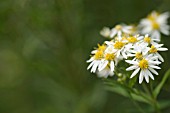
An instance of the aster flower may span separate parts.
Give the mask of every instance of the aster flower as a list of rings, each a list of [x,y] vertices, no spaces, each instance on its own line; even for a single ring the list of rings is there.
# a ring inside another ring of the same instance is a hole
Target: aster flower
[[[86,68],[89,69],[91,68],[91,72],[94,73],[95,73],[97,68],[98,68],[101,63],[101,62],[104,57],[104,51],[106,47],[105,45],[99,45],[98,43],[98,48],[96,49],[91,52],[92,54],[91,58],[88,60],[87,59],[87,63],[90,63],[90,65]]]
[[[133,65],[126,69],[128,71],[135,70],[131,75],[130,78],[132,78],[137,75],[137,74],[140,70],[139,79],[139,80],[140,85],[143,81],[143,78],[145,78],[145,80],[148,84],[149,82],[149,76],[153,81],[154,79],[154,78],[153,74],[158,75],[157,71],[154,69],[162,69],[156,65],[158,65],[162,62],[160,62],[156,59],[158,58],[157,56],[149,55],[147,56],[141,60],[134,60],[136,61],[132,60],[126,60],[127,64],[128,63]]]
[[[131,34],[133,30],[132,29],[133,27],[132,26],[128,26],[124,24],[120,24],[122,25],[117,25],[113,28],[111,30],[110,37],[112,38],[117,35],[117,36],[121,36],[123,33],[126,34]]]
[[[133,44],[141,40],[142,38],[143,40],[143,36],[135,35],[136,36],[131,36],[127,37],[128,43]]]
[[[123,58],[127,58],[125,45],[127,44],[127,40],[123,38],[117,37],[116,36],[115,41],[111,40],[113,41],[105,41],[105,43],[109,46],[113,46],[114,49],[113,50],[116,55],[117,58],[121,58],[123,55]]]
[[[145,44],[143,45],[147,44],[146,45],[159,44],[157,43],[161,40],[153,38],[152,38],[147,34],[146,34],[143,39],[144,40],[142,40],[138,42],[142,44],[140,45]]]
[[[149,52],[149,53],[155,55],[153,56],[158,56],[158,59],[162,62],[164,62],[164,60],[162,56],[157,52],[162,51],[167,51],[168,49],[163,47],[162,48],[163,44],[154,44],[152,45],[151,46]]]
[[[135,47],[132,47],[137,44],[137,43],[143,39],[143,36],[135,35],[133,36],[129,36],[125,39],[127,40],[127,45],[126,43],[125,47],[128,54],[129,50],[130,50]]]
[[[109,27],[105,27],[100,31],[100,35],[101,35],[106,38],[110,37],[110,35],[111,31]]]
[[[140,33],[141,32],[143,34],[150,34],[152,38],[159,39],[160,41],[160,33],[164,34],[165,35],[169,35],[169,31],[170,27],[167,25],[168,21],[167,19],[169,18],[169,13],[167,12],[160,14],[158,12],[154,11],[152,13],[147,16],[147,18],[141,20],[139,26],[141,29]]]
[[[101,63],[98,69],[100,70],[98,71],[101,71],[107,67],[108,66],[109,66],[111,71],[113,72],[115,67],[115,64],[116,66],[118,62],[118,58],[116,58],[115,51],[114,47],[111,45],[109,45],[106,49],[104,55],[104,59],[102,59]]]
[[[129,52],[127,55],[129,57],[134,57],[133,61],[134,60],[137,60],[135,59],[140,60],[147,55],[150,48],[146,46],[148,45],[147,44],[143,44],[139,43],[141,44],[136,44],[132,46],[132,49],[129,49],[128,53]]]

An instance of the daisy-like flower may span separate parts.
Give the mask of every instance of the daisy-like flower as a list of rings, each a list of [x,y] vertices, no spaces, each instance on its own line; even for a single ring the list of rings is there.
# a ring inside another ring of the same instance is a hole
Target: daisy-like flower
[[[142,44],[140,45],[145,44],[149,45],[152,44],[150,45],[155,44],[159,44],[157,43],[161,40],[152,38],[147,34],[146,34],[143,39],[144,40],[142,40],[138,42]]]
[[[114,47],[111,45],[109,45],[106,49],[104,55],[104,59],[102,59],[101,64],[100,64],[98,69],[100,70],[98,71],[101,71],[107,67],[108,66],[109,66],[111,71],[113,72],[115,67],[115,64],[116,66],[118,62],[118,58],[116,58]]]
[[[133,65],[126,69],[128,71],[135,70],[131,75],[130,78],[132,78],[137,75],[137,74],[140,70],[139,79],[139,80],[140,85],[143,81],[143,78],[145,78],[145,80],[148,84],[149,82],[149,76],[153,81],[154,79],[154,78],[153,74],[158,75],[157,71],[154,69],[162,69],[156,65],[158,65],[162,62],[160,62],[156,59],[158,58],[157,56],[149,55],[147,56],[141,60],[134,60],[136,61],[132,60],[126,60],[127,64],[128,63]]]
[[[97,49],[92,51],[91,53],[93,54],[91,58],[88,60],[86,61],[91,64],[86,68],[89,69],[91,68],[91,72],[94,73],[95,73],[97,68],[98,68],[101,63],[101,62],[104,57],[104,52],[106,48],[106,45],[99,45],[98,43],[98,48]]]
[[[127,51],[131,49],[132,48],[134,47],[132,46],[138,44],[136,43],[142,40],[143,38],[143,36],[135,35],[133,36],[129,36],[126,38],[127,42],[127,45],[126,43],[125,47],[127,50]]]
[[[111,31],[109,27],[105,27],[100,31],[100,35],[101,35],[106,38],[109,38],[110,36]]]
[[[131,34],[133,30],[132,31],[133,27],[132,26],[128,26],[123,24],[119,25],[117,25],[113,28],[111,30],[110,37],[112,38],[117,35],[117,36],[121,36],[123,34]]]
[[[163,47],[162,48],[163,44],[154,44],[152,45],[151,46],[149,52],[149,53],[155,55],[153,56],[158,56],[158,59],[162,62],[164,62],[164,60],[162,56],[157,52],[160,51],[167,51],[168,49]]]
[[[132,46],[132,49],[129,49],[128,53],[129,52],[127,55],[129,57],[134,57],[133,61],[134,60],[140,60],[147,55],[150,48],[146,46],[148,45],[146,44],[145,44],[139,43],[141,44],[136,44]]]
[[[140,32],[144,34],[150,34],[152,38],[159,39],[160,41],[160,33],[161,33],[165,35],[169,35],[169,31],[170,27],[169,28],[168,23],[169,13],[167,12],[160,14],[158,12],[154,11],[152,13],[147,16],[147,18],[141,20],[139,26],[140,29],[141,27],[141,31]]]
[[[126,39],[117,37],[116,39],[115,37],[115,41],[108,41],[104,42],[109,46],[112,46],[113,48],[114,53],[115,53],[117,58],[122,58],[120,57],[124,56],[122,57],[127,59],[126,50],[125,45],[127,44],[127,40]]]

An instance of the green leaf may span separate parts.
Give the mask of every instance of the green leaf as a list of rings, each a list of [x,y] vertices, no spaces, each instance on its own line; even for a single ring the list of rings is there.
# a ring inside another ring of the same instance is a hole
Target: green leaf
[[[154,92],[153,92],[155,99],[157,97],[160,92],[161,89],[166,81],[170,74],[170,68],[165,74],[162,80],[157,86],[154,90]]]
[[[148,95],[145,94],[133,88],[129,87],[126,86],[115,81],[110,81],[108,80],[105,82],[107,86],[106,88],[108,88],[106,89],[112,91],[126,97],[134,100],[137,101],[145,103],[151,104],[150,101],[151,100]]]
[[[114,81],[108,81],[108,80],[105,82],[107,86],[106,89],[114,92],[126,97],[130,97],[128,90],[119,83],[117,83]]]
[[[145,96],[138,95],[134,93],[131,93],[132,99],[133,99],[140,102],[151,104],[148,98],[143,97]]]

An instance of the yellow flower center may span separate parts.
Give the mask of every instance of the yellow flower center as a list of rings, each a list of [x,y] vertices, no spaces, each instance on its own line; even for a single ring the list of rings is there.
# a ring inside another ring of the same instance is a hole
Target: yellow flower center
[[[159,27],[160,27],[158,23],[154,21],[152,21],[152,25],[153,29],[159,29]]]
[[[140,52],[137,52],[135,56],[136,58],[140,60],[141,58],[142,60],[143,56]]]
[[[122,28],[122,26],[120,25],[116,25],[115,29],[117,30],[121,30]]]
[[[152,45],[149,51],[151,53],[156,53],[157,51],[157,49]]]
[[[104,51],[106,49],[106,45],[103,44],[103,45],[98,44],[98,50],[100,51]]]
[[[148,66],[148,61],[146,59],[142,59],[139,63],[139,67],[142,69],[146,69],[150,66]]]
[[[152,28],[155,29],[159,29],[160,27],[160,26],[156,21],[157,17],[158,19],[159,13],[157,12],[155,12],[147,16],[147,19],[151,21],[152,25]]]
[[[150,43],[151,39],[150,37],[145,37],[144,40],[145,42]]]
[[[95,59],[98,60],[102,58],[103,58],[103,51],[97,51],[94,56]]]
[[[137,42],[137,38],[135,37],[130,37],[126,39],[131,43],[133,43]]]
[[[124,45],[124,43],[120,41],[116,41],[118,42],[115,42],[114,47],[116,49],[121,49]]]
[[[116,55],[112,54],[107,53],[105,57],[106,60],[114,60],[115,56]]]

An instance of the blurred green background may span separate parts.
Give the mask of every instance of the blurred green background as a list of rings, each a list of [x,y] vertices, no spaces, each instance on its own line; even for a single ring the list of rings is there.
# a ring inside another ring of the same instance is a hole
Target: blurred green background
[[[144,17],[153,10],[164,11],[170,11],[170,0],[0,0],[0,113],[132,113],[135,107],[133,103],[128,99],[106,90],[101,79],[99,79],[93,74],[86,70],[87,65],[86,61],[89,57],[90,52],[97,43],[102,43],[105,39],[100,36],[99,33],[103,26],[113,27],[116,23],[124,22],[128,24],[139,22],[139,19]],[[165,61],[162,66],[163,67],[157,80],[161,80],[161,76],[170,66],[170,52],[163,53]],[[170,91],[168,85],[170,83],[170,79],[165,86],[165,88],[161,94],[160,98],[170,99]],[[162,42],[170,49],[170,36],[163,38]],[[167,108],[163,111],[169,113],[170,108]]]

